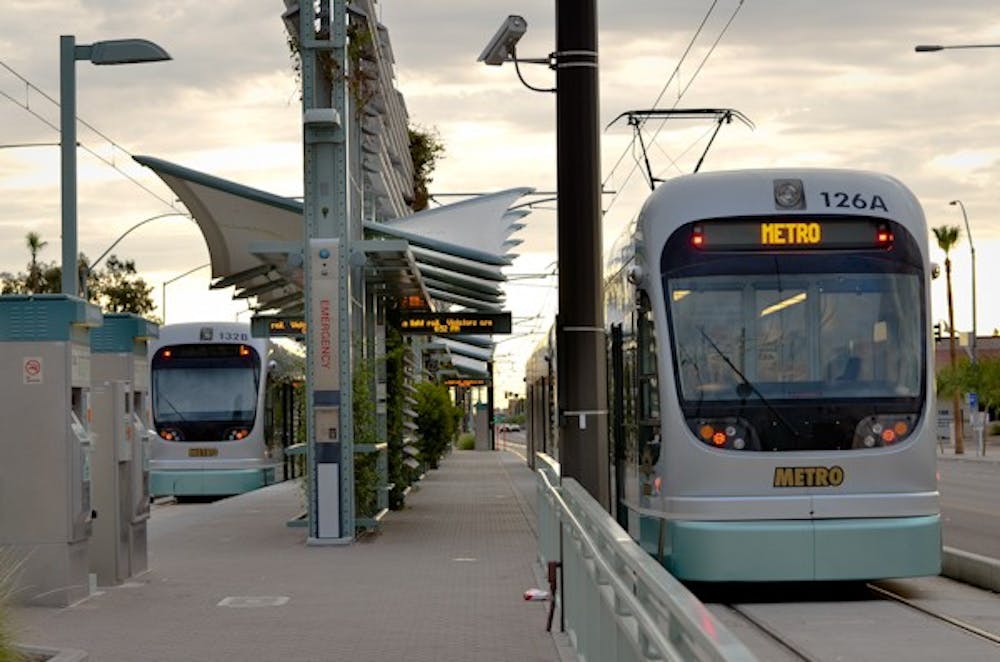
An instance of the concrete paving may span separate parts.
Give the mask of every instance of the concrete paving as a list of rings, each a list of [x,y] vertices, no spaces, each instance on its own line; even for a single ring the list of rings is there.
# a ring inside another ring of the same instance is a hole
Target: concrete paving
[[[150,571],[119,587],[101,587],[88,599],[66,609],[16,607],[13,613],[20,643],[85,650],[93,662],[139,661],[238,660],[326,661],[343,660],[398,661],[465,660],[537,662],[561,660],[560,648],[545,628],[548,602],[525,602],[523,591],[539,586],[537,577],[533,475],[520,458],[506,452],[454,451],[408,495],[406,509],[388,514],[379,532],[348,546],[307,547],[305,528],[287,528],[285,522],[302,510],[298,485],[288,482],[212,504],[183,504],[158,507],[150,521]]]

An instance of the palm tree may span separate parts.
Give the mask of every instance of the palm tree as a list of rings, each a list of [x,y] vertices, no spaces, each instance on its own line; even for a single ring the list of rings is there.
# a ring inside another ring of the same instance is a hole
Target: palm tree
[[[44,280],[40,271],[37,260],[38,254],[48,243],[41,240],[39,235],[34,232],[29,232],[26,236],[26,242],[30,252],[31,257],[26,282],[26,288],[29,293],[35,293],[39,291]]]
[[[961,232],[959,226],[941,226],[933,229],[938,245],[945,254],[945,265],[948,311],[949,339],[949,349],[950,363],[953,369],[956,365],[956,356],[953,314],[953,305],[950,251],[960,238]],[[964,428],[961,413],[959,395],[959,391],[956,387],[952,392],[952,400],[955,440],[955,454],[964,454]]]

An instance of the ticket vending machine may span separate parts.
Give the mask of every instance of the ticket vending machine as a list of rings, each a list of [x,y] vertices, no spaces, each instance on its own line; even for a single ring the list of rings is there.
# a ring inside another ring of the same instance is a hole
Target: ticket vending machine
[[[66,606],[89,595],[88,545],[92,526],[90,486],[90,329],[103,323],[99,308],[78,298],[65,295],[0,295],[0,420],[3,426],[0,444],[0,544],[17,565],[11,597],[18,602],[47,606]]]
[[[150,414],[150,385],[147,351],[148,341],[158,336],[158,326],[132,313],[104,314],[102,326],[91,329],[91,399],[93,414],[92,430],[95,438],[92,465],[92,488],[94,508],[98,514],[90,543],[90,570],[97,575],[98,584],[104,586],[116,585],[147,570],[147,521],[149,517],[149,448],[151,443]]]

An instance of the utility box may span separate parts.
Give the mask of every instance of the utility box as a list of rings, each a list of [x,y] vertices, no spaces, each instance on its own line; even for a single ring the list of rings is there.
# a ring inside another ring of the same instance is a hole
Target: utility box
[[[0,418],[3,426],[0,439],[0,547],[8,550],[17,566],[11,597],[21,603],[48,606],[66,606],[89,595],[88,544],[92,526],[90,459],[90,329],[103,323],[99,308],[69,295],[0,295]]]
[[[151,443],[150,410],[150,382],[147,351],[149,340],[158,337],[158,326],[134,314],[116,313],[103,315],[103,326],[91,330],[91,359],[93,430],[95,442],[92,465],[92,487],[94,508],[99,514],[93,524],[93,533],[90,543],[90,569],[101,586],[116,585],[147,570],[147,521],[149,517],[149,451]]]

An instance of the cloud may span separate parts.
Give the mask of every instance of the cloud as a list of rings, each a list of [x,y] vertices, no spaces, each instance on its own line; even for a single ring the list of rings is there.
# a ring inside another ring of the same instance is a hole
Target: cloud
[[[996,151],[999,146],[1000,50],[970,50],[915,54],[915,43],[1000,43],[1000,15],[982,0],[888,2],[797,0],[745,1],[717,47],[712,46],[740,0],[719,0],[698,38],[693,38],[711,3],[704,0],[599,2],[602,128],[623,110],[660,105],[735,107],[758,125],[753,132],[736,124],[723,128],[705,159],[704,169],[784,165],[820,165],[876,169],[896,175],[917,193],[933,226],[958,220],[948,200],[963,198],[982,244],[982,263],[1000,231]],[[111,68],[77,63],[79,115],[131,151],[156,156],[284,195],[301,192],[301,125],[297,83],[280,15],[282,2],[198,1],[136,3],[123,0],[6,0],[0,32],[0,60],[57,99],[59,34],[75,34],[79,42],[142,36],[163,45],[173,57],[171,62]],[[550,189],[555,183],[555,98],[523,89],[511,66],[487,67],[475,59],[508,12],[524,15],[530,25],[517,50],[524,57],[540,57],[555,50],[555,6],[552,0],[522,0],[503,6],[465,0],[382,0],[375,5],[392,41],[397,79],[413,123],[438,129],[448,152],[434,176],[432,191],[494,190],[524,185]],[[36,227],[50,243],[50,258],[59,255],[58,148],[0,149],[0,225],[8,239],[0,243],[0,270],[21,269],[26,259],[22,234]],[[80,246],[89,253],[138,220],[163,211],[166,205],[81,151]],[[605,246],[634,217],[649,190],[629,126],[620,123],[602,132],[602,168],[612,194],[603,196]],[[0,119],[2,143],[55,141],[59,133],[21,108],[22,104],[58,126],[57,108],[0,66]],[[144,227],[123,244],[144,270],[178,274],[193,266],[184,257],[203,253],[203,239],[168,220]],[[646,124],[651,167],[659,177],[690,171],[706,146],[710,123],[674,122]],[[102,138],[81,127],[79,138],[162,197],[172,196],[156,177],[109,148]],[[537,211],[530,218],[519,253],[551,255],[554,250],[554,213]],[[555,74],[543,66],[526,65],[521,72],[534,85],[548,87]],[[690,44],[690,53],[669,85],[668,80]]]

